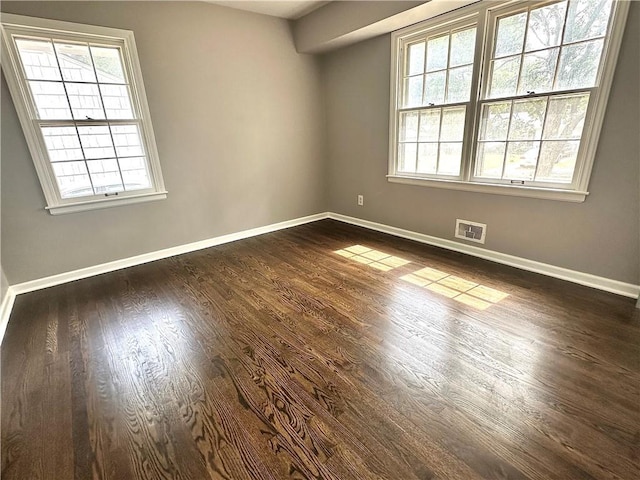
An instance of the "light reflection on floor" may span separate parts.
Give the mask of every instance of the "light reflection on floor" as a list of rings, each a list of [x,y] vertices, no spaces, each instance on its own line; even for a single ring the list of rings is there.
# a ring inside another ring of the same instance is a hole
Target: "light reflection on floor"
[[[457,301],[480,310],[484,310],[507,297],[507,293],[472,282],[463,278],[446,273],[429,267],[426,267],[409,274],[402,276],[401,279],[413,284]]]
[[[388,271],[393,269],[410,263],[409,261],[383,252],[360,245],[354,245],[344,249],[335,251],[334,253],[382,271]]]
[[[403,280],[464,304],[480,310],[484,310],[507,297],[507,293],[494,289],[430,267],[425,267],[409,274],[399,277]],[[362,245],[354,245],[349,247],[335,251],[334,253],[385,272],[412,262]]]

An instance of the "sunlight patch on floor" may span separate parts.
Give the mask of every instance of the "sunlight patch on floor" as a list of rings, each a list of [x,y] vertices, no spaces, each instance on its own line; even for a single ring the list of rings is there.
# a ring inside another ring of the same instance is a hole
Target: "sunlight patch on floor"
[[[383,252],[360,245],[355,245],[333,252],[339,255],[382,271],[388,271],[393,269],[410,263],[409,261]]]
[[[466,279],[443,272],[429,267],[425,267],[412,273],[399,277],[403,280],[413,284],[457,301],[464,304],[480,310],[484,310],[507,297],[507,293],[475,283]]]

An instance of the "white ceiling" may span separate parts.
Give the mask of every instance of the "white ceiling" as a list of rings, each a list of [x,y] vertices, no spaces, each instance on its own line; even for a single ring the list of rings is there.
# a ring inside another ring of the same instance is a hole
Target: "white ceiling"
[[[328,3],[328,1],[312,1],[308,0],[304,1],[251,0],[230,0],[226,1],[210,0],[204,0],[210,3],[212,3],[224,6],[253,12],[288,19],[297,19],[307,14]]]

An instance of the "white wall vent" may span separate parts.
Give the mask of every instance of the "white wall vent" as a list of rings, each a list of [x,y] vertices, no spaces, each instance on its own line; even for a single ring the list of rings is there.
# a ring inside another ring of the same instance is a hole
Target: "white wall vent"
[[[484,244],[486,235],[487,225],[480,223],[464,220],[456,219],[455,237],[475,242]]]

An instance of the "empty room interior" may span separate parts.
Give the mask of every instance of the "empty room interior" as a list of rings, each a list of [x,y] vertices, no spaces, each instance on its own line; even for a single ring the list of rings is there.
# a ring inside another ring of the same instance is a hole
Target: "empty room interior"
[[[3,480],[259,479],[406,480],[447,479],[632,480],[640,477],[640,2],[628,0],[238,1],[1,1],[2,40],[0,204],[1,476]]]

